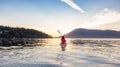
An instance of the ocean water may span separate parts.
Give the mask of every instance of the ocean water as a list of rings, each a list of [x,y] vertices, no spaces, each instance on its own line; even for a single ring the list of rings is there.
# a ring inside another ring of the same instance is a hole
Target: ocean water
[[[60,43],[60,39],[58,38],[56,39],[35,39],[40,41],[39,44],[41,45],[37,46],[31,46],[33,47],[28,46],[24,47],[21,49],[9,49],[8,51],[7,47],[2,47],[7,49],[2,50],[1,48],[0,52],[0,67],[120,67],[120,39],[106,39],[108,38],[101,39],[97,38],[97,39],[88,38],[90,39],[75,38],[67,39],[67,46],[65,51],[61,51]]]

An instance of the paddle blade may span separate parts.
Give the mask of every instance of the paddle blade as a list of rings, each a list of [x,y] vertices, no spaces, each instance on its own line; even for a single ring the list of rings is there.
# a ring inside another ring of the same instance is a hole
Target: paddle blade
[[[58,32],[62,37],[62,35],[60,31],[59,29]]]

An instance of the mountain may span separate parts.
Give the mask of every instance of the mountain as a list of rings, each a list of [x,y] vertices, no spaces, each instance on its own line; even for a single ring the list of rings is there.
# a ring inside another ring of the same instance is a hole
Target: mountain
[[[65,34],[65,37],[70,38],[120,38],[120,31],[108,30],[99,30],[87,29],[80,28],[76,29],[72,31],[67,34]]]
[[[20,28],[16,28],[5,26],[0,26],[0,38],[50,38],[51,36],[45,33],[32,29]]]

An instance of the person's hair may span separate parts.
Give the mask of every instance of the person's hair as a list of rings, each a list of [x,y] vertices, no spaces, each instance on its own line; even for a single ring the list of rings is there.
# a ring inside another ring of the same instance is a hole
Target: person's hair
[[[66,37],[62,36],[62,40],[63,39]]]

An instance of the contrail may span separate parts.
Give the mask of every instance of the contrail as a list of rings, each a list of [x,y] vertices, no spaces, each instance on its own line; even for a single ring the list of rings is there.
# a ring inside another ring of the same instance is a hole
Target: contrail
[[[86,12],[76,4],[72,1],[74,0],[62,0],[60,1],[64,2],[73,8],[81,12],[82,13]]]

